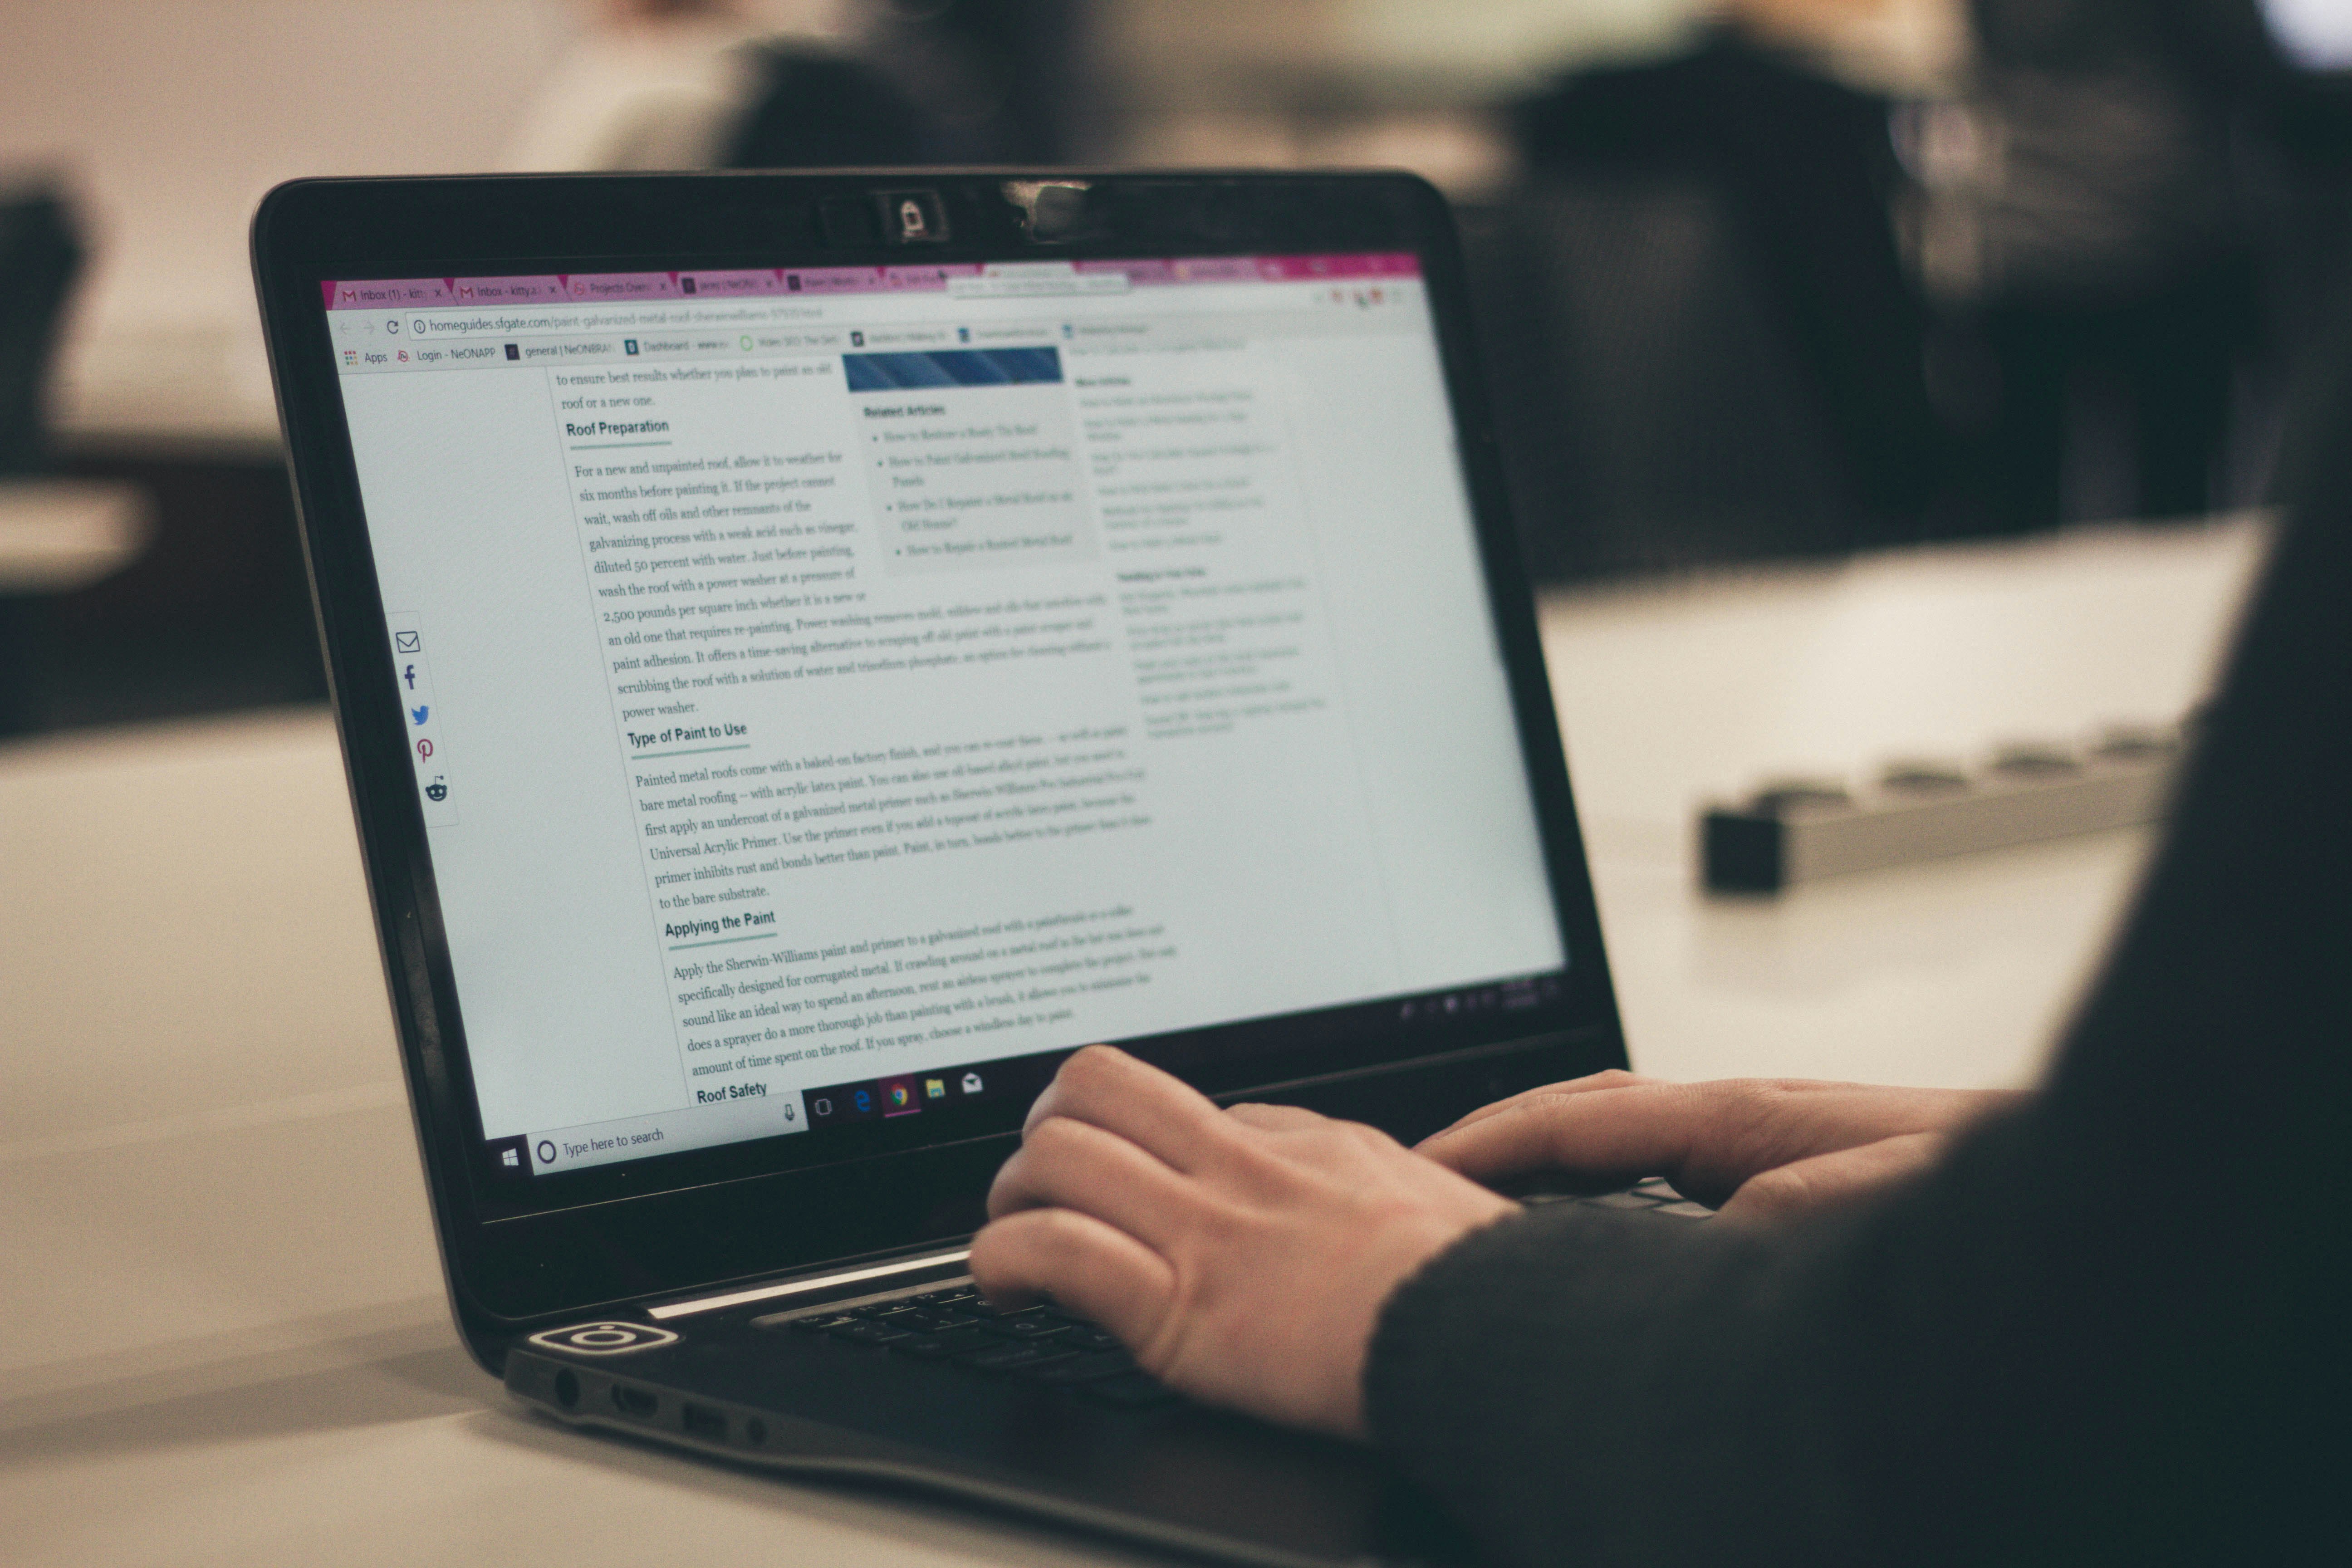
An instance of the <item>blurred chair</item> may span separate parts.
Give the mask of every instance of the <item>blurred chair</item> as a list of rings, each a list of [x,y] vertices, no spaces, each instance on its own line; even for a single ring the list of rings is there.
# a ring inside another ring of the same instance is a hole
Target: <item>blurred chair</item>
[[[546,84],[505,157],[509,168],[793,168],[1054,161],[1067,156],[1073,124],[1087,96],[1082,0],[954,0],[787,6],[746,5],[740,0],[625,0],[611,6]]]
[[[906,165],[948,161],[953,141],[945,126],[909,95],[888,71],[866,59],[788,39],[750,47],[754,89],[734,134],[718,160],[722,166],[740,168],[807,168]]]
[[[814,46],[805,39],[778,38],[752,48],[756,83],[732,143],[719,161],[730,167],[842,167],[926,163],[1034,163],[1067,161],[1080,142],[1094,86],[1084,62],[1087,6],[1080,0],[927,0],[877,5],[851,50]]]
[[[738,0],[604,0],[590,25],[532,94],[500,160],[509,170],[669,170],[707,167],[722,161],[747,110],[763,85],[751,45],[789,23],[782,16],[755,15]],[[819,28],[825,7],[811,5],[802,34]]]
[[[2259,193],[2265,248],[2265,284],[2277,321],[2293,325],[2274,331],[2291,374],[2302,382],[2336,370],[2336,361],[2352,336],[2309,331],[2308,323],[2339,316],[2347,304],[2344,286],[2352,271],[2352,6],[2305,0],[2251,0],[2259,11],[2260,37],[2231,49],[2255,114],[2274,153]],[[2250,0],[2209,0],[2210,4],[2246,8]],[[2290,411],[2309,401],[2291,396]]]
[[[2229,472],[2233,439],[2251,411],[2238,394],[2262,346],[2257,253],[2242,188],[2250,55],[2262,40],[2250,0],[1973,0],[1978,56],[1968,94],[1941,113],[1968,124],[1943,140],[1966,156],[1924,162],[1927,197],[1923,267],[1948,312],[1945,345],[1955,377],[1950,410],[1965,441],[1966,502],[1997,526],[2031,529],[2093,516],[2192,516],[2244,499]]]
[[[1895,172],[1885,101],[1821,79],[1724,35],[1669,63],[1580,74],[1517,110],[1522,185],[1463,216],[1515,502],[1533,570],[1547,579],[1670,569],[1707,562],[1832,552],[1915,538],[1945,476],[1943,436],[1927,398],[1923,359],[1927,313],[1896,250],[1888,207]]]
[[[1538,574],[1570,577],[2045,528],[2077,520],[2200,515],[2260,500],[2275,449],[2286,381],[2319,341],[2332,282],[2352,255],[2352,59],[2294,52],[2276,24],[2303,0],[1969,0],[1977,49],[1954,97],[1900,102],[1836,84],[1727,30],[1666,64],[1580,74],[1518,110],[1522,187],[1465,217],[1515,499]]]

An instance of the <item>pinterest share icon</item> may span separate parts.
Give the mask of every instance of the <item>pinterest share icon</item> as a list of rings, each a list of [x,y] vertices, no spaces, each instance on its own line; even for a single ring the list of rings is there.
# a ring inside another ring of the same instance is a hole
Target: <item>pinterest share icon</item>
[[[415,614],[395,614],[387,616],[404,739],[415,767],[425,820],[429,826],[451,826],[457,822],[457,790],[448,764],[439,707],[434,694],[429,660],[429,638]]]

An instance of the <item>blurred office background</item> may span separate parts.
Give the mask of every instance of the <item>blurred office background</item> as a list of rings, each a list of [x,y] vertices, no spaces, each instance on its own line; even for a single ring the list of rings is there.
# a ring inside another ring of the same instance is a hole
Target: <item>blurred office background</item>
[[[2352,0],[1497,0],[1470,7],[1385,0],[0,0],[0,734],[315,700],[324,696],[244,252],[246,219],[268,185],[296,175],[502,169],[937,162],[1410,166],[1458,203],[1524,543],[1539,578],[1573,583],[2138,519],[2151,529],[2269,499],[2294,442],[2289,394],[2347,344],[2339,289],[2352,231]]]

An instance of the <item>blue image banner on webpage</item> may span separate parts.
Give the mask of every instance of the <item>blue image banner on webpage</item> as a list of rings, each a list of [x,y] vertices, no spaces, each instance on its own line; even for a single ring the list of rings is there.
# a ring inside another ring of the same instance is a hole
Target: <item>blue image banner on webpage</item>
[[[1043,347],[946,351],[853,353],[843,356],[847,387],[855,393],[908,388],[1060,383],[1064,379],[1057,349]]]

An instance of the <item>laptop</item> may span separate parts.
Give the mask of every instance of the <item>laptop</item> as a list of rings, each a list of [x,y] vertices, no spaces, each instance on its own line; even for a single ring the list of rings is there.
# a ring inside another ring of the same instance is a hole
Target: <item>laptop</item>
[[[1108,1334],[1057,1310],[982,1300],[963,1260],[1029,1103],[1076,1047],[1110,1040],[1221,1099],[1298,1103],[1417,1139],[1483,1102],[1625,1061],[1528,590],[1516,558],[1446,206],[1405,175],[962,172],[304,181],[271,192],[254,220],[253,253],[335,708],[452,1309],[469,1352],[533,1412],[778,1470],[919,1488],[1192,1554],[1277,1565],[1465,1557],[1454,1526],[1373,1453],[1190,1404],[1139,1371]]]

